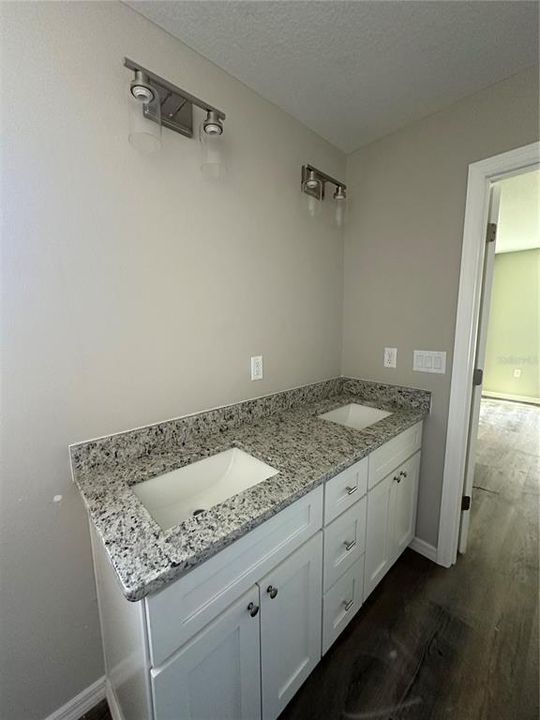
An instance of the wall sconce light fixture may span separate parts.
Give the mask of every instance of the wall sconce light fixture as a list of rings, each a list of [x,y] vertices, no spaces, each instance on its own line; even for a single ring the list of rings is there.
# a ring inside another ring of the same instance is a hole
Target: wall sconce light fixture
[[[207,114],[200,127],[199,137],[202,146],[207,138],[218,139],[223,133],[223,122],[226,117],[224,112],[146,69],[128,58],[124,58],[124,65],[135,73],[130,84],[130,96],[135,103],[130,116],[130,142],[145,151],[157,149],[160,145],[161,127],[165,127],[189,138],[193,138],[193,105],[201,109]],[[216,143],[212,143],[211,165],[221,164],[221,154]],[[202,151],[203,157],[201,166],[203,170],[208,156],[208,149],[203,147]]]
[[[336,203],[336,222],[338,226],[343,225],[346,206],[347,192],[346,184],[336,179],[308,164],[302,166],[301,190],[309,196],[308,206],[310,214],[314,215],[321,208],[316,203],[324,200],[326,184],[329,183],[335,186],[333,197]]]

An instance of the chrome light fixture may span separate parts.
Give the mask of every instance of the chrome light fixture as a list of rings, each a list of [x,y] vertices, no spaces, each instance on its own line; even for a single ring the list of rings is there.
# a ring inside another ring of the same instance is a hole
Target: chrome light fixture
[[[336,213],[335,217],[337,226],[341,226],[344,221],[347,193],[347,189],[345,183],[334,178],[310,165],[307,164],[302,166],[301,187],[302,191],[309,196],[308,201],[308,209],[311,215],[315,215],[321,209],[317,202],[322,202],[325,197],[325,190],[327,182],[336,187],[332,197],[336,203]]]
[[[223,132],[223,124],[216,110],[208,110],[206,119],[203,122],[203,128],[204,132],[208,135],[221,135]]]
[[[219,138],[223,133],[223,122],[226,117],[224,112],[146,69],[128,58],[124,58],[124,65],[135,73],[130,84],[130,97],[138,107],[139,120],[135,120],[136,110],[132,110],[130,125],[130,141],[143,150],[156,143],[138,142],[143,135],[147,141],[149,135],[161,135],[161,126],[165,127],[189,138],[193,138],[193,106],[198,107],[207,114],[201,125],[202,130],[199,134],[202,143],[205,137]],[[147,123],[152,123],[160,128],[152,133]],[[211,164],[216,165],[216,148],[214,146]]]
[[[305,186],[311,190],[315,190],[318,189],[321,183],[317,178],[316,174],[314,170],[310,170],[305,181]]]
[[[140,70],[136,70],[133,79],[130,84],[130,91],[135,100],[139,101],[146,104],[154,100],[156,96],[156,92],[150,84],[147,77],[144,72]]]

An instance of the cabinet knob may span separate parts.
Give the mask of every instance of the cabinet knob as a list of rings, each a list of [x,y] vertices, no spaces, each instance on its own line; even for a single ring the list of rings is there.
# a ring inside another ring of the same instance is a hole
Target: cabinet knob
[[[400,471],[400,476],[404,478],[408,477],[407,476],[407,472],[405,471]]]
[[[344,544],[346,551],[349,552],[350,550],[356,546],[356,540],[354,540],[350,542],[345,541]]]
[[[402,482],[401,481],[401,477],[397,476],[394,476],[393,480],[398,483]]]
[[[277,595],[279,590],[271,585],[270,584],[267,588],[266,592],[267,592],[271,599],[274,599]]]
[[[255,617],[258,614],[259,610],[259,606],[252,602],[251,601],[247,607],[247,609],[251,617]]]
[[[354,486],[347,486],[346,489],[348,495],[350,495],[354,493],[358,490],[358,485]]]

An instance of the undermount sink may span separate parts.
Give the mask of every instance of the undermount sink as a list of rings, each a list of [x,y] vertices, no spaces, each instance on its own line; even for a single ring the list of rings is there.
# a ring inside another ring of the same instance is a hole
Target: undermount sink
[[[227,499],[277,474],[279,471],[236,447],[137,484],[132,489],[153,518],[164,531],[190,517],[197,515]]]
[[[389,412],[355,403],[351,403],[318,416],[319,418],[359,430],[363,429],[392,414]]]

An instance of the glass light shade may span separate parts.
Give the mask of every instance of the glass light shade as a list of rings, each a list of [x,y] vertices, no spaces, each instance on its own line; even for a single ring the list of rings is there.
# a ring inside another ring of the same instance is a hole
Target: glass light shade
[[[318,216],[321,212],[323,203],[321,199],[319,199],[308,193],[302,192],[303,198],[303,202],[308,214],[311,218]]]
[[[129,142],[140,151],[146,153],[156,152],[161,146],[161,134],[162,130],[161,121],[161,106],[158,93],[156,91],[154,99],[147,103],[135,99],[129,92]]]
[[[216,180],[221,180],[225,177],[226,169],[224,155],[224,143],[222,134],[217,133],[207,133],[205,130],[205,121],[203,121],[199,128],[199,140],[201,156],[200,167],[203,176],[209,179]]]
[[[346,215],[347,201],[345,197],[339,197],[335,199],[336,206],[335,211],[335,219],[337,227],[341,227],[345,224]]]

